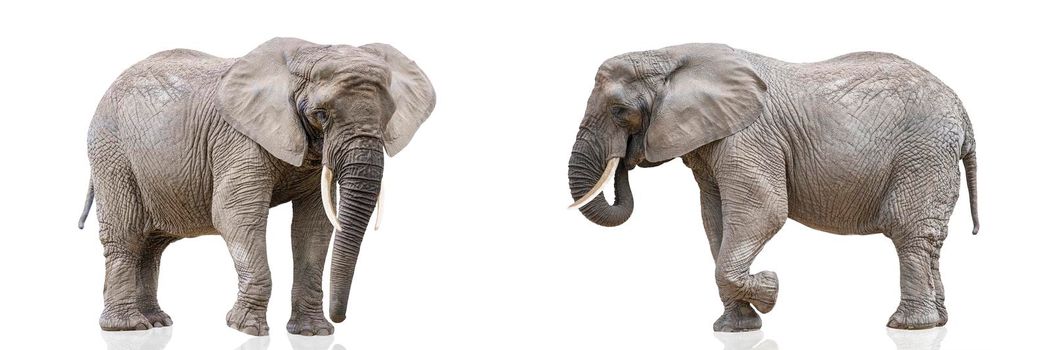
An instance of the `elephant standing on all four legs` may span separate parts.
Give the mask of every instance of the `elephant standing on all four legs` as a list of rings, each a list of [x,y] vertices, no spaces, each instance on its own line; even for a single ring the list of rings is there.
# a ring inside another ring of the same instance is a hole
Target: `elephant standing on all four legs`
[[[294,263],[292,313],[286,329],[293,334],[332,334],[333,328],[322,312],[322,272],[333,231],[336,227],[331,276],[330,317],[338,323],[345,318],[349,291],[362,238],[377,199],[383,172],[384,150],[392,156],[402,150],[435,106],[435,93],[427,77],[417,65],[391,46],[376,43],[359,47],[343,45],[319,45],[297,39],[275,37],[239,59],[223,59],[196,51],[180,49],[160,52],[132,66],[119,77],[102,98],[90,126],[88,146],[91,168],[91,187],[81,226],[94,197],[106,264],[104,307],[99,323],[104,330],[131,330],[170,325],[172,321],[157,304],[158,267],[164,247],[181,238],[218,233],[225,240],[239,276],[239,290],[236,302],[227,315],[228,325],[247,334],[268,335],[266,311],[271,291],[271,278],[265,250],[268,208],[291,201],[293,205],[292,244]],[[340,185],[338,209],[334,208],[334,183]]]
[[[963,160],[970,197],[971,213],[977,234],[975,141],[968,116],[954,92],[922,67],[892,54],[869,52],[852,53],[821,62],[802,64],[788,63],[718,44],[690,44],[649,51],[626,53],[602,63],[569,159],[569,183],[575,206],[590,220],[604,226],[620,225],[631,215],[634,203],[626,173],[637,165],[648,168],[678,157],[691,169],[699,187],[703,222],[715,263],[715,278],[726,311],[714,324],[715,331],[741,331],[761,328],[761,320],[753,308],[765,314],[774,307],[778,290],[777,274],[767,271],[751,274],[750,266],[757,254],[788,218],[820,230],[840,234],[884,234],[892,240],[899,255],[901,302],[887,323],[890,328],[919,329],[944,325],[947,319],[938,258],[959,189],[959,161]],[[601,193],[603,183],[613,176],[616,200],[610,206]]]

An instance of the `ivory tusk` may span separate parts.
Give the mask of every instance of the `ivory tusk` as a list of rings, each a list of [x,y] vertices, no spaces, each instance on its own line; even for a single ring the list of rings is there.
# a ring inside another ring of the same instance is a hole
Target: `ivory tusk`
[[[605,170],[594,186],[585,195],[569,206],[569,209],[576,209],[594,199],[602,190],[606,183],[610,180],[611,176],[617,168],[620,160],[620,158],[615,158],[608,160]]]
[[[333,192],[333,186],[334,182],[332,170],[328,166],[322,165],[321,184],[322,200],[325,214],[328,219],[336,230],[342,231],[340,224],[338,222],[335,207],[335,195]]]
[[[383,208],[383,196],[382,183],[378,195],[375,210],[375,214],[374,231],[378,231],[380,229],[380,225],[382,220]]]

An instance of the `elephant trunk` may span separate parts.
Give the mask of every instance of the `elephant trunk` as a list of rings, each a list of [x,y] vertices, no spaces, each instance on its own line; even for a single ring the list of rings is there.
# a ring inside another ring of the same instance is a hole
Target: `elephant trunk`
[[[617,155],[608,156],[609,152],[603,152],[604,146],[595,140],[593,134],[582,128],[573,149],[569,162],[569,183],[572,197],[577,201],[572,207],[577,207],[586,218],[599,225],[610,227],[622,224],[631,216],[634,204],[627,173],[627,169],[625,165]],[[614,172],[615,201],[612,205],[608,204],[601,192],[603,185]]]
[[[338,210],[336,214],[337,231],[334,238],[330,286],[330,318],[337,323],[345,320],[350,289],[361,244],[370,218],[377,203],[383,172],[383,145],[381,140],[370,137],[356,137],[332,150],[330,160],[336,171],[334,180],[340,184]],[[322,196],[331,196],[328,192]]]

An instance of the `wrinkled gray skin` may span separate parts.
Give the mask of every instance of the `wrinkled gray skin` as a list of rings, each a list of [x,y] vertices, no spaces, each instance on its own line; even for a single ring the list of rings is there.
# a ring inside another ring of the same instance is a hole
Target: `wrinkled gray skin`
[[[715,263],[715,278],[726,311],[714,324],[715,331],[747,331],[762,327],[757,310],[764,313],[774,308],[778,289],[777,274],[767,270],[752,275],[749,267],[763,246],[790,218],[815,229],[838,234],[884,234],[892,240],[899,255],[901,302],[886,324],[891,328],[920,329],[944,325],[947,319],[938,258],[959,189],[959,160],[965,164],[974,229],[977,234],[975,143],[970,122],[957,96],[933,75],[913,63],[892,54],[868,52],[853,53],[817,63],[792,64],[718,44],[692,44],[626,54],[607,60],[600,68],[568,165],[571,195],[579,202],[597,183],[609,159],[622,159],[615,173],[616,201],[610,206],[600,194],[579,209],[589,220],[604,226],[620,225],[631,215],[633,204],[627,171],[637,166],[653,166],[679,156],[691,170],[699,187],[703,221]]]
[[[324,211],[321,190],[322,167],[330,167],[339,186],[338,224],[344,229],[335,234],[331,277],[330,316],[338,323],[345,318],[349,290],[363,235],[376,201],[383,172],[384,148],[390,156],[401,149],[434,107],[434,92],[429,82],[415,64],[389,45],[373,44],[360,47],[318,45],[297,39],[279,38],[266,42],[242,58],[226,59],[191,50],[179,49],[157,53],[127,69],[103,96],[89,129],[88,146],[91,168],[91,186],[80,228],[94,197],[106,264],[104,307],[99,323],[103,330],[133,330],[172,325],[172,320],[157,304],[158,267],[163,249],[178,239],[216,233],[225,239],[240,279],[237,300],[227,315],[228,326],[252,335],[267,335],[269,330],[265,317],[272,286],[265,249],[268,208],[287,202],[293,203],[292,236],[294,270],[292,313],[286,329],[294,334],[325,335],[334,333],[322,310],[322,273],[333,229]]]

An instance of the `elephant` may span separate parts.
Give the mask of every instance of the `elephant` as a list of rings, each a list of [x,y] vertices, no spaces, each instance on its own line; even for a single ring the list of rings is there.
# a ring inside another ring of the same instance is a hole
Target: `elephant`
[[[272,38],[240,58],[220,58],[195,50],[177,49],[156,53],[123,72],[103,95],[89,127],[87,147],[91,170],[89,191],[79,226],[83,226],[93,201],[97,203],[97,215],[105,260],[104,309],[98,322],[103,330],[138,330],[171,325],[172,320],[157,304],[158,269],[162,253],[170,243],[185,238],[218,233],[225,241],[237,271],[239,289],[235,303],[226,316],[228,326],[251,335],[268,335],[266,312],[272,284],[265,248],[268,208],[291,201],[293,214],[291,232],[294,265],[291,316],[286,328],[292,334],[327,335],[335,331],[323,314],[322,274],[330,242],[334,238],[329,309],[332,322],[343,322],[359,249],[380,191],[385,157],[402,151],[437,103],[432,83],[416,63],[390,45],[377,43],[361,46],[316,44],[296,38]]]
[[[840,235],[883,234],[894,243],[900,266],[900,303],[886,325],[894,329],[921,329],[945,325],[947,318],[938,260],[948,221],[959,194],[959,161],[964,162],[974,234],[978,232],[975,138],[969,118],[955,92],[922,67],[891,53],[857,52],[814,63],[790,63],[720,44],[686,44],[653,50],[627,53],[606,60],[599,68],[567,165],[572,204],[589,220],[601,226],[617,226],[628,220],[635,206],[627,172],[637,167],[653,167],[678,157],[690,169],[699,188],[702,220],[715,264],[715,279],[725,311],[713,324],[714,331],[750,331],[763,326],[758,312],[767,313],[774,307],[778,293],[778,276],[770,270],[751,274],[750,266],[759,252],[789,218],[811,228]],[[607,202],[601,188],[613,177],[614,203]]]

